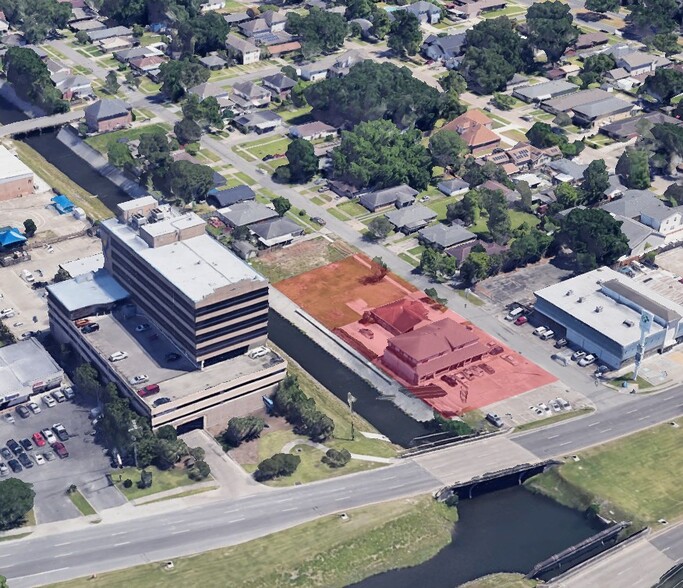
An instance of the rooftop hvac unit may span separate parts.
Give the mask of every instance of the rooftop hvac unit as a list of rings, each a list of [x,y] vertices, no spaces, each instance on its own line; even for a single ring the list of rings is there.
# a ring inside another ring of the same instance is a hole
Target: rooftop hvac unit
[[[132,216],[130,220],[130,224],[135,228],[138,228],[144,225],[148,222],[146,217],[140,213],[137,213]]]
[[[573,294],[573,289],[572,291],[571,289],[566,292],[565,296],[571,296],[569,295]]]
[[[582,303],[584,301],[584,297],[579,297],[577,300],[578,303]]]
[[[631,320],[624,320],[622,324],[628,327],[632,327],[634,326],[634,322]]]
[[[601,306],[596,306],[595,311],[596,313],[600,313],[603,309],[603,307]]]
[[[157,222],[162,220],[166,218],[166,214],[164,210],[160,208],[153,208],[150,214],[150,218],[153,222]]]

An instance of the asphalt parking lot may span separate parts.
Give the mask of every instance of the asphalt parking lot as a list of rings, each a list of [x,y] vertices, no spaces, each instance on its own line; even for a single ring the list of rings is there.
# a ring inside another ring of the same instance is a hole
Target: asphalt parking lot
[[[12,424],[0,419],[0,444],[5,445],[8,439],[20,440],[26,438],[30,439],[34,433],[58,423],[64,424],[70,438],[64,443],[70,455],[65,459],[56,459],[15,474],[11,472],[4,479],[12,476],[32,484],[36,493],[35,504],[36,519],[40,524],[78,517],[80,513],[66,495],[66,489],[74,483],[97,511],[125,503],[125,499],[114,487],[110,487],[105,476],[110,469],[109,460],[101,446],[95,444],[91,433],[93,429],[89,417],[89,408],[70,402],[64,402],[49,409],[37,395],[34,399],[39,405],[42,411],[23,420],[16,412],[16,406],[10,411],[16,421]],[[28,455],[52,451],[48,446],[38,448],[34,446]]]

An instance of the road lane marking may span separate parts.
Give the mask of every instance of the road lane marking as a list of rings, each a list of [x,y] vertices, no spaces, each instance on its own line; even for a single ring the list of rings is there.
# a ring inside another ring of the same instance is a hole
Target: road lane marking
[[[379,479],[385,481],[388,480],[396,479],[397,476],[393,475],[395,476],[390,476],[382,478]]]
[[[62,543],[54,544],[53,547],[57,547],[62,546],[69,545],[73,542],[66,542]]]
[[[345,496],[337,498],[336,497],[335,501],[340,501],[350,499],[350,496]]]
[[[234,519],[227,521],[228,525],[230,523],[233,523],[245,520],[246,517],[239,517],[241,518]]]
[[[599,421],[588,425],[588,427],[592,427],[597,425],[601,423]]]
[[[132,543],[129,541],[125,541],[127,542],[123,542],[115,544],[114,543],[114,547],[117,547],[126,545]]]
[[[293,511],[298,509],[297,508],[297,507],[293,507],[291,508],[285,509],[280,512],[284,512],[282,513],[287,512]]]
[[[62,568],[54,569],[41,572],[20,577],[16,578],[13,578],[13,582],[33,577],[47,574],[51,574],[62,571],[70,569],[69,567],[64,567]],[[57,557],[59,556],[54,556]]]
[[[561,447],[571,444],[571,441],[569,441],[559,445],[559,447]]]
[[[229,514],[234,513],[239,511],[241,509],[230,509],[232,510],[223,511],[223,514]]]
[[[610,428],[608,429],[607,429],[599,431],[600,434],[605,433],[607,433],[613,430]]]
[[[634,409],[632,410],[627,412],[626,414],[632,414],[638,412],[639,409]]]
[[[191,530],[189,529],[185,529],[183,530],[179,530],[171,532],[171,535],[174,535],[188,532]]]
[[[640,421],[650,418],[649,415],[647,415],[642,417],[641,417],[637,420]]]
[[[549,436],[548,439],[549,440],[554,439],[559,437],[559,433],[558,435]]]
[[[115,533],[110,536],[114,537],[112,536],[118,536],[123,535],[128,533],[128,531],[123,531],[121,532]]]

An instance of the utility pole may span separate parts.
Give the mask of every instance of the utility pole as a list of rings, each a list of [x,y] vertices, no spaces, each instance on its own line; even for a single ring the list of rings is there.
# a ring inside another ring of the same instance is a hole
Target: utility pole
[[[134,456],[135,464],[136,469],[138,469],[137,446],[137,434],[138,426],[136,421],[132,421],[129,429],[129,433],[131,433],[131,437],[133,441]]]
[[[349,391],[347,394],[347,402],[349,406],[350,411],[351,431],[351,440],[354,441],[355,439],[355,432],[353,416],[353,404],[357,400]]]

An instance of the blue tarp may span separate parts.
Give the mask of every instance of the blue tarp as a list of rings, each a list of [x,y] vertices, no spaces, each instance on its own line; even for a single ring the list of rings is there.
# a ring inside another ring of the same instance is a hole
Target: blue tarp
[[[0,229],[0,247],[7,248],[18,244],[23,243],[27,240],[16,227],[4,227]]]
[[[74,204],[64,195],[59,195],[52,198],[51,201],[54,203],[55,207],[60,214],[64,214],[72,212],[74,208]]]

